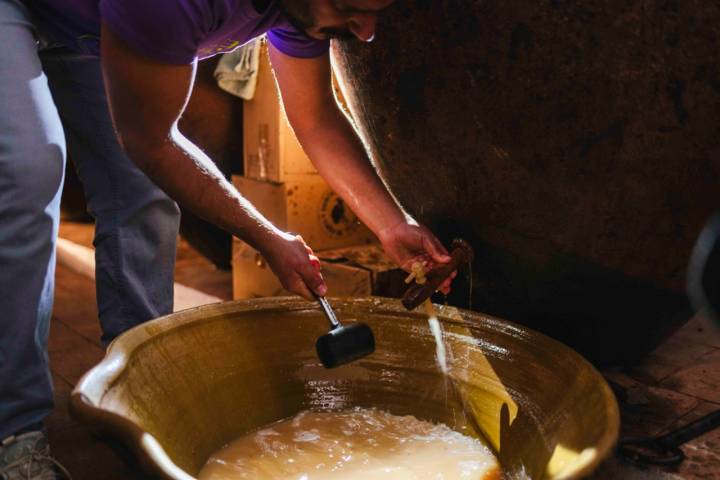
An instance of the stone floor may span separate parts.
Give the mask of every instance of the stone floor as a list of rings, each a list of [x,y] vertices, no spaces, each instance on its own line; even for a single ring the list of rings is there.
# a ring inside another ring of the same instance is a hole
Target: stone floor
[[[652,436],[667,433],[720,408],[720,332],[701,317],[695,317],[647,357],[642,364],[628,371],[603,372],[616,392],[621,410],[621,436]],[[679,467],[672,469],[652,469],[650,478],[716,479],[720,479],[720,428],[685,444],[682,448],[687,458]],[[602,468],[595,478],[646,478],[632,476],[637,469],[620,466],[617,471],[625,472],[623,476],[603,476]],[[619,467],[611,462],[608,466]]]
[[[57,408],[48,421],[48,429],[52,448],[56,456],[73,474],[74,480],[92,480],[147,479],[129,460],[125,453],[94,437],[86,426],[77,423],[67,412],[67,403],[72,387],[86,371],[101,359],[103,351],[99,343],[100,332],[98,324],[93,281],[59,264],[57,271],[56,295],[49,349],[56,391]],[[622,414],[622,435],[655,435],[677,427],[712,411],[720,408],[720,334],[696,317],[645,359],[644,363],[629,371],[604,372],[619,397]],[[675,470],[642,470],[611,458],[591,478],[598,480],[671,478],[694,479],[720,479],[720,430],[715,430],[682,447],[688,459]],[[182,241],[178,250],[176,281],[223,299],[231,299],[231,276],[229,272],[219,271]],[[91,228],[85,225],[63,225],[61,231],[63,237],[81,244],[91,245]]]

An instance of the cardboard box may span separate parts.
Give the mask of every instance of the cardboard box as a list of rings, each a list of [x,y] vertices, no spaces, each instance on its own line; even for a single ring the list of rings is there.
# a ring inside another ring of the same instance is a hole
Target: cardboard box
[[[281,284],[263,258],[261,254],[243,242],[233,238],[232,259],[233,287],[233,299],[240,299],[279,296],[287,295]]]
[[[377,241],[373,234],[358,219],[355,215],[330,188],[320,175],[297,175],[285,183],[274,183],[237,176],[233,177],[233,183],[243,196],[249,200],[266,218],[279,228],[301,235],[304,239],[315,251],[372,243]]]
[[[404,271],[384,253],[382,246],[376,243],[375,244],[355,246],[317,252],[316,255],[320,258],[323,269],[323,275],[328,284],[352,281],[342,269],[338,271],[330,267],[339,266],[355,271],[366,271],[369,275],[369,286],[360,294],[347,296],[363,296],[370,295],[397,298],[401,297],[408,287],[404,280],[408,274]],[[337,281],[332,275],[339,275]],[[363,293],[367,290],[371,293]]]
[[[404,282],[406,274],[387,259],[379,245],[368,245],[317,253],[321,259],[323,276],[328,286],[328,297],[361,297],[373,295],[399,298],[407,287]],[[237,299],[288,295],[260,253],[241,241],[233,240],[233,298]]]
[[[291,175],[316,173],[316,169],[302,149],[288,122],[281,103],[267,53],[267,49],[264,44],[261,51],[256,91],[253,100],[243,102],[244,166],[245,177],[256,179],[283,182]]]

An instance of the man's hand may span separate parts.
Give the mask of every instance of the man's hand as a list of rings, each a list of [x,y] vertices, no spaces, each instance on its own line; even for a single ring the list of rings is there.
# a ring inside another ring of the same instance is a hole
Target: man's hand
[[[380,239],[387,254],[402,268],[410,273],[414,262],[421,262],[427,272],[439,264],[448,263],[451,259],[446,249],[436,237],[425,227],[412,221],[401,222],[387,229],[380,232]],[[455,272],[437,289],[445,294],[449,293],[452,280],[458,273]]]
[[[269,265],[281,282],[284,288],[309,300],[314,300],[313,292],[318,295],[323,296],[327,294],[327,287],[320,272],[320,262],[311,249],[304,241],[301,236],[282,232],[273,241],[268,243],[261,251]]]

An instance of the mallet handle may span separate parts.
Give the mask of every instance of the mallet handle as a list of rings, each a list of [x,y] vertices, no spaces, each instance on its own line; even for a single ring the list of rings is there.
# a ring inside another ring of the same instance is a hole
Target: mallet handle
[[[336,316],[334,311],[327,300],[324,296],[319,296],[315,295],[326,317],[330,323],[333,330],[342,327]]]

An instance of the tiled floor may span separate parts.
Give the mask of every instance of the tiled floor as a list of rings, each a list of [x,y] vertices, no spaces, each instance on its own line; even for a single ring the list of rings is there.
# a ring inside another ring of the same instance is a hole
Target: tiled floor
[[[669,432],[715,410],[720,410],[720,330],[699,317],[695,317],[645,359],[641,365],[624,372],[604,372],[606,377],[616,389],[622,416],[621,436],[653,436]],[[678,468],[654,471],[673,473],[681,478],[694,479],[720,479],[720,428],[689,442],[682,448],[687,458]]]
[[[625,372],[604,372],[614,385],[620,398],[623,435],[654,435],[682,425],[720,407],[720,332],[713,331],[696,318],[649,356],[642,365]],[[88,429],[71,418],[67,412],[67,403],[72,387],[84,372],[100,360],[104,352],[99,344],[100,331],[97,321],[94,282],[59,265],[57,272],[55,307],[49,348],[56,390],[57,407],[47,423],[54,455],[73,473],[75,480],[147,479],[124,460],[124,456],[93,436]],[[598,480],[672,478],[695,479],[720,479],[720,430],[707,434],[683,447],[688,459],[676,470],[640,470],[611,458],[592,478]],[[178,253],[176,281],[223,299],[231,298],[231,276],[229,272],[218,271],[182,241]],[[62,229],[62,236],[78,243],[90,245],[92,233],[89,227],[64,225]]]

